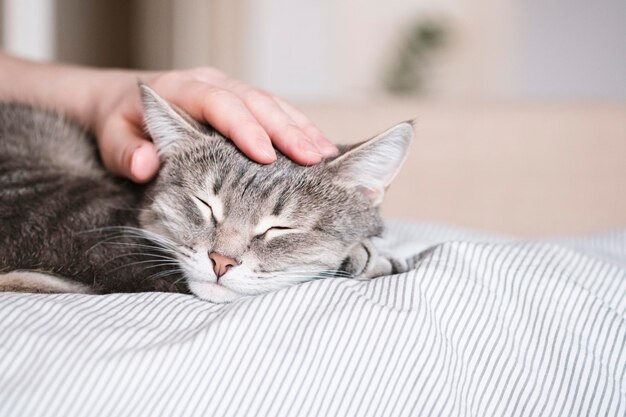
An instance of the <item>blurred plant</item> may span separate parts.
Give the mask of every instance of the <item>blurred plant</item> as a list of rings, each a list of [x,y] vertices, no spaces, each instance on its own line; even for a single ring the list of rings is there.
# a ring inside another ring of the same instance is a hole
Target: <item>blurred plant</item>
[[[448,35],[448,25],[439,19],[429,18],[420,18],[415,22],[402,40],[396,57],[385,79],[385,88],[392,93],[419,93],[424,91],[428,69],[435,54],[447,45]]]

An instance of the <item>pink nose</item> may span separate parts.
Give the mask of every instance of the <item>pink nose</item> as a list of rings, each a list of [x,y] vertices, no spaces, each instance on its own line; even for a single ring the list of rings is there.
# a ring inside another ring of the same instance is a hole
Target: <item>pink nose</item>
[[[213,252],[208,255],[212,262],[214,271],[218,278],[225,274],[230,268],[238,265],[237,261],[233,259],[220,254],[215,252]]]

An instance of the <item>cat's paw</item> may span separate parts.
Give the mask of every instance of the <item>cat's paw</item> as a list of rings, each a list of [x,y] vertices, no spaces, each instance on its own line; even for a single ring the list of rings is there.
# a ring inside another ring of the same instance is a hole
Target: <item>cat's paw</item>
[[[408,263],[381,253],[378,257],[370,261],[370,265],[364,270],[361,276],[364,279],[369,279],[381,276],[398,274],[410,270]]]
[[[348,257],[344,260],[343,269],[347,272],[351,273],[358,279],[371,279],[376,277],[404,272],[410,269],[408,263],[394,258],[381,252],[371,241],[366,241],[355,246]]]

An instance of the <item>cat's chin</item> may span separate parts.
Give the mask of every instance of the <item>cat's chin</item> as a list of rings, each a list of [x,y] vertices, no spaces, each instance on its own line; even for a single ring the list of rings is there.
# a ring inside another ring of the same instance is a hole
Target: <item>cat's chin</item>
[[[202,281],[195,280],[191,281],[188,281],[188,286],[191,292],[196,296],[201,299],[215,303],[228,303],[242,297],[242,295],[230,289],[216,283],[208,281]]]

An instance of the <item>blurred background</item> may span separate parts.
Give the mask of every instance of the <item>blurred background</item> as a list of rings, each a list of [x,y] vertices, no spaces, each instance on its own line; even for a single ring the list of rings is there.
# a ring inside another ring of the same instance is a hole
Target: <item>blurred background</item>
[[[26,57],[106,67],[165,69],[210,65],[297,103],[333,140],[344,143],[363,140],[401,120],[416,119],[417,138],[406,166],[390,189],[382,210],[386,216],[447,223],[525,236],[594,232],[626,225],[626,4],[625,0],[397,0],[390,2],[365,0],[0,0],[0,40],[4,50]]]

